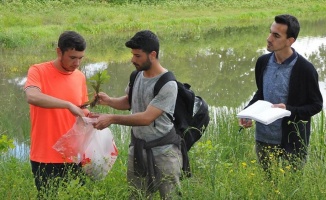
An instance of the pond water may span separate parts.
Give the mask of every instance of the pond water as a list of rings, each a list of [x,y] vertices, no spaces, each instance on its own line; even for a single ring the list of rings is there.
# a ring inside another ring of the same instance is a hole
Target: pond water
[[[179,81],[189,83],[197,94],[203,97],[212,108],[228,108],[241,109],[251,98],[256,89],[254,78],[254,68],[257,58],[266,52],[266,39],[269,33],[269,26],[262,27],[248,27],[212,32],[194,37],[189,39],[182,36],[176,36],[175,41],[161,40],[161,46],[160,59],[162,66],[174,72]],[[22,87],[26,80],[26,76],[21,75],[6,77],[0,72],[1,82],[0,98],[2,99],[2,107],[6,114],[2,115],[0,134],[4,133],[15,139],[16,148],[8,153],[23,158],[28,158],[29,128],[28,105],[25,101]],[[314,23],[308,22],[302,23],[302,27],[307,27],[301,31],[298,39],[293,46],[297,52],[304,56],[314,64],[320,76],[320,88],[324,97],[326,97],[325,71],[326,53],[326,35],[322,30],[320,24],[325,24],[325,21],[321,22],[319,21]],[[95,62],[83,63],[82,69],[88,77],[101,70],[107,70],[111,77],[109,82],[102,87],[104,91],[113,96],[119,96],[124,94],[124,89],[127,85],[130,73],[134,68],[130,62],[111,62],[100,60]]]

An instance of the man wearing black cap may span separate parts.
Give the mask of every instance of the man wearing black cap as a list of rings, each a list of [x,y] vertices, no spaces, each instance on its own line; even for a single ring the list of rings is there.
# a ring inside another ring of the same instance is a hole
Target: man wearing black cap
[[[101,92],[98,94],[99,98],[99,104],[106,105],[116,109],[123,110],[131,109],[132,114],[128,115],[104,114],[99,115],[98,120],[94,127],[98,129],[102,129],[112,124],[116,124],[132,126],[131,141],[129,151],[127,179],[130,184],[134,189],[132,193],[132,198],[139,198],[137,190],[141,191],[142,197],[150,198],[155,191],[159,190],[162,199],[169,199],[173,197],[180,186],[180,181],[182,162],[180,147],[181,138],[176,133],[173,124],[168,116],[169,115],[173,116],[177,94],[177,85],[175,81],[169,81],[162,87],[157,95],[153,98],[153,89],[155,84],[162,75],[169,70],[162,67],[158,59],[159,51],[159,41],[156,35],[147,29],[136,33],[125,45],[131,49],[132,57],[131,61],[139,72],[133,85],[132,100],[129,104],[129,86],[124,97],[116,98],[110,97],[106,94]]]

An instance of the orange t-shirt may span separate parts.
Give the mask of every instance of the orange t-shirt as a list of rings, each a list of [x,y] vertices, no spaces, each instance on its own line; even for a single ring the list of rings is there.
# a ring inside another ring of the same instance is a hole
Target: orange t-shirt
[[[30,159],[33,161],[47,163],[56,163],[71,162],[70,160],[64,159],[60,153],[53,149],[53,146],[59,138],[72,128],[76,120],[76,118],[68,109],[44,108],[36,106],[30,104],[31,132],[31,138]],[[86,81],[86,77],[81,71],[77,70],[71,73],[65,73],[61,72],[54,66],[52,61],[31,66],[29,70],[28,69],[27,81],[24,88],[28,90],[28,87],[38,87],[42,93],[64,100],[68,101],[76,105],[81,105],[89,100],[88,99]]]

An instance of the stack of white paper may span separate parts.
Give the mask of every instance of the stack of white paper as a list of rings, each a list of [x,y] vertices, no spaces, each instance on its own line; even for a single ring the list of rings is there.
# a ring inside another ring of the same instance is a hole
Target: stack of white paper
[[[291,115],[291,112],[285,109],[272,107],[273,104],[267,101],[259,100],[258,101],[248,107],[237,114],[238,119],[239,118],[248,118],[257,121],[266,125],[267,125],[273,122],[278,119]]]

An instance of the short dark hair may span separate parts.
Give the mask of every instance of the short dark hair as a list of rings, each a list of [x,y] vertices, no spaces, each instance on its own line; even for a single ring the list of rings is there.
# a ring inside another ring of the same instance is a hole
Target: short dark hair
[[[148,54],[154,51],[157,53],[156,58],[158,58],[159,50],[159,40],[158,38],[152,31],[148,30],[144,30],[137,32],[130,40],[125,43],[125,46],[132,49],[140,49],[146,53]]]
[[[86,48],[86,42],[85,40],[81,35],[74,31],[64,31],[60,36],[58,42],[58,46],[62,52],[64,52],[70,49],[74,49],[77,51],[84,51]]]
[[[288,27],[286,34],[287,34],[287,38],[294,37],[292,38],[297,39],[298,35],[300,31],[300,25],[296,17],[292,16],[293,15],[283,14],[285,15],[281,15],[275,16],[275,22],[281,24],[287,25]]]

